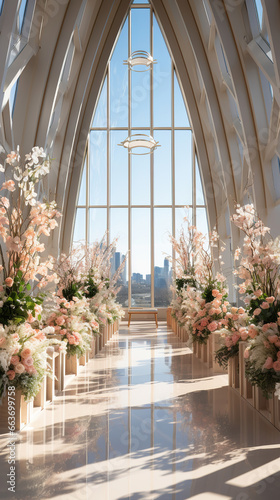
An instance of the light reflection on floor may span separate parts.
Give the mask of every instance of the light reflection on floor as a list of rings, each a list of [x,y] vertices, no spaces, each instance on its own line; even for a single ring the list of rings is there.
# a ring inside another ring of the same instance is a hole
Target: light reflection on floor
[[[5,437],[0,438],[0,465],[1,475],[0,498],[32,499],[107,500],[186,500],[222,500],[279,499],[280,483],[280,433],[245,401],[227,386],[227,375],[213,375],[161,322],[158,331],[152,322],[134,322],[128,330],[124,324],[119,335],[94,359],[52,404],[46,408],[30,426],[20,433],[17,445],[17,495],[7,493],[6,476],[8,469]]]

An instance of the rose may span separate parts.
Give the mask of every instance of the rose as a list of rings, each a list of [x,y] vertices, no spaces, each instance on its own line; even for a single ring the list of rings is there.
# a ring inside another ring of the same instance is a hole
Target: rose
[[[269,342],[275,344],[277,342],[278,342],[279,339],[277,335],[269,335],[268,338]]]
[[[65,323],[65,319],[61,316],[59,316],[56,320],[56,324],[60,326],[64,324]]]
[[[268,357],[265,362],[262,368],[263,369],[271,369],[273,366],[273,361],[272,357]]]
[[[263,309],[269,309],[269,307],[270,307],[268,302],[261,302],[263,303],[259,306]]]
[[[11,359],[10,363],[13,365],[17,365],[20,361],[20,360],[19,356],[15,355],[11,357]]]
[[[276,372],[280,372],[280,359],[279,359],[273,363],[273,368]]]
[[[29,357],[25,358],[23,362],[23,363],[25,367],[29,367],[33,366],[33,359],[30,355]]]
[[[26,348],[22,350],[21,355],[22,358],[28,358],[31,354],[31,350],[28,348]]]
[[[212,321],[208,326],[208,330],[211,332],[215,331],[215,329],[216,331],[218,327],[218,323],[216,321]]]
[[[7,277],[5,280],[5,282],[6,286],[11,287],[13,286],[14,281],[11,277]]]
[[[15,368],[15,372],[19,374],[20,374],[24,373],[25,369],[24,365],[22,363],[18,363]]]
[[[253,313],[255,315],[253,316],[257,316],[262,312],[260,308],[256,308]]]
[[[246,350],[245,348],[244,354],[244,358],[247,359],[248,359],[250,355],[248,347]]]
[[[16,374],[14,370],[9,370],[7,371],[7,375],[9,379],[9,380],[13,380],[14,379]]]
[[[273,303],[275,301],[275,297],[271,296],[272,297],[267,297],[265,300],[269,303]]]

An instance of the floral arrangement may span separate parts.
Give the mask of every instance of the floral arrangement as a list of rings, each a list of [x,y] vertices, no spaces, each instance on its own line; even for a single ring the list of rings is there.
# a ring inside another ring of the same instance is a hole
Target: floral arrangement
[[[42,305],[42,296],[31,294],[31,282],[35,283],[34,287],[40,289],[56,279],[56,275],[52,272],[53,268],[53,261],[52,256],[42,262],[41,253],[45,251],[45,245],[41,240],[43,236],[49,236],[51,232],[58,224],[56,219],[61,215],[56,208],[55,202],[50,203],[38,201],[35,186],[43,175],[48,174],[50,165],[42,148],[34,147],[31,153],[25,156],[25,162],[23,166],[18,152],[9,153],[4,164],[0,169],[5,175],[5,180],[2,184],[1,190],[6,196],[0,195],[0,234],[3,241],[0,245],[2,284],[0,290],[1,309],[0,314],[0,323],[6,325],[11,321],[18,324],[27,320],[30,314],[35,315],[36,305]]]
[[[68,301],[64,298],[54,297],[55,303],[50,309],[46,316],[45,321],[48,326],[53,328],[56,334],[66,345],[66,352],[68,356],[72,355],[76,355],[79,357],[91,348],[92,336],[98,335],[99,327],[96,316],[89,311],[87,300],[83,298],[79,299],[73,296],[73,300]]]
[[[213,282],[203,292],[199,298],[198,302],[199,304],[199,308],[193,319],[192,332],[192,341],[205,344],[210,334],[221,329],[224,323],[223,321],[229,304],[226,300],[227,296],[227,290],[222,287],[222,282],[215,281],[216,288],[212,288]]]
[[[239,292],[248,308],[249,315],[253,316],[255,324],[264,323],[277,322],[279,307],[278,295],[280,290],[280,275],[279,271],[280,261],[280,244],[278,238],[272,239],[269,228],[265,226],[257,214],[254,206],[251,204],[243,207],[237,206],[236,213],[232,217],[233,222],[244,234],[244,239],[242,253],[239,247],[236,251],[234,256],[237,261],[241,258],[240,263],[235,272],[241,281],[239,285]]]
[[[245,341],[249,338],[254,338],[257,334],[255,324],[250,324],[250,318],[243,307],[229,306],[224,318],[221,322],[223,326],[220,330],[221,339],[224,344],[215,352],[215,359],[221,367],[227,368],[229,359],[239,354],[239,341]]]
[[[39,389],[44,375],[48,372],[46,349],[50,344],[60,342],[53,340],[46,340],[47,329],[35,329],[31,327],[40,325],[43,299],[43,295],[39,291],[49,283],[57,280],[53,268],[54,261],[52,257],[42,261],[41,254],[46,250],[42,239],[49,236],[51,231],[58,227],[57,219],[60,215],[54,202],[40,201],[35,189],[41,178],[49,172],[50,165],[42,148],[34,147],[30,153],[26,155],[23,165],[18,151],[8,154],[4,164],[0,166],[0,170],[4,175],[5,179],[1,186],[0,203],[0,254],[1,258],[0,313],[0,371],[1,375],[0,390],[0,396],[4,394],[6,386],[11,383],[22,391],[26,399],[34,396]]]
[[[276,323],[267,323],[260,326],[254,327],[258,330],[253,340],[250,341],[250,344],[245,351],[244,356],[246,360],[245,367],[245,372],[246,376],[252,385],[256,385],[260,387],[265,397],[269,399],[278,388],[279,390],[280,378],[280,336],[279,325]]]
[[[63,349],[63,344],[57,340],[53,339],[47,339],[46,335],[53,332],[54,328],[46,328],[41,330],[33,329],[29,323],[23,323],[19,325],[13,324],[6,326],[0,325],[0,398],[4,394],[7,386],[12,385],[20,389],[26,400],[28,400],[35,396],[38,392],[42,383],[45,374],[50,374],[48,363],[47,347],[55,344],[59,345],[59,349]]]

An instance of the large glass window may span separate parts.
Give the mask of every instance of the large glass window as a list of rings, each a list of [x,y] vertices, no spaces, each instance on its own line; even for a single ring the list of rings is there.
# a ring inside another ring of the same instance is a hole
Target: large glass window
[[[172,276],[171,264],[167,258],[172,252],[169,234],[178,235],[186,214],[203,230],[207,231],[207,220],[202,183],[195,151],[195,143],[186,108],[173,62],[151,6],[148,2],[134,2],[122,29],[109,62],[90,130],[87,147],[87,154],[81,179],[74,233],[74,241],[80,236],[90,242],[101,237],[107,231],[108,243],[118,236],[118,243],[112,268],[114,272],[128,251],[128,259],[121,280],[123,286],[118,297],[123,306],[140,307],[167,307],[171,301],[170,288]],[[127,150],[119,145],[127,136],[140,133],[152,135],[161,145],[152,155],[137,156],[129,154]],[[157,62],[150,71],[135,73],[122,63],[132,51],[147,50]]]

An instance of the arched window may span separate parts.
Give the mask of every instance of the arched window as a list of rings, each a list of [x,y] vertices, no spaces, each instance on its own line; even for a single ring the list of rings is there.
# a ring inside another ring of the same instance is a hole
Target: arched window
[[[117,266],[128,251],[128,259],[119,300],[124,306],[167,307],[170,302],[171,265],[165,257],[172,253],[168,234],[177,235],[187,211],[184,207],[189,206],[188,214],[203,232],[208,232],[205,202],[198,163],[196,157],[194,137],[176,74],[176,70],[151,6],[148,2],[133,2],[109,62],[90,130],[77,205],[73,241],[85,240],[90,243],[100,238],[108,230],[108,243],[115,237],[119,238],[113,266]],[[151,135],[161,146],[150,155],[138,156],[129,154],[127,150],[119,145],[127,136],[140,133]],[[144,50],[150,53],[157,62],[148,72],[131,72],[124,62],[135,50]]]

